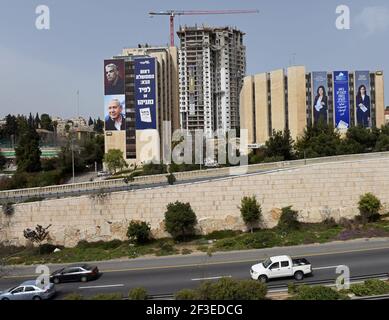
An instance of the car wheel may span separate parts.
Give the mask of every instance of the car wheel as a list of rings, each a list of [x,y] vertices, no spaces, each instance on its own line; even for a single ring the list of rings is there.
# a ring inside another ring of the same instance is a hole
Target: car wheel
[[[41,300],[43,299],[39,296],[35,296],[34,295],[33,300]]]
[[[60,283],[60,279],[58,278],[54,278],[53,281],[55,284],[59,284]]]
[[[82,276],[81,278],[81,282],[87,282],[87,280],[88,280],[86,276]]]
[[[299,281],[303,280],[304,276],[303,272],[299,271],[295,273],[294,276],[295,280]]]
[[[258,279],[261,283],[265,283],[269,280],[268,279],[266,275],[262,275],[258,277]]]

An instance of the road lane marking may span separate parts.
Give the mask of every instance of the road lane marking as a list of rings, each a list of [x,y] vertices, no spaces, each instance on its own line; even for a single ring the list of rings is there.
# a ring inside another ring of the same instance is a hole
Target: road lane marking
[[[339,266],[330,266],[326,267],[322,267],[312,268],[312,270],[320,270],[331,269],[335,269]]]
[[[143,268],[145,267],[132,268],[124,269],[102,270],[101,268],[101,273],[129,272],[134,271],[148,271],[153,270],[174,269],[194,267],[198,267],[202,265],[198,264],[189,264],[187,265],[178,265],[151,267]],[[310,257],[325,256],[332,255],[353,253],[375,251],[389,249],[389,247],[378,247],[374,248],[358,249],[346,251],[338,251],[322,253],[314,254],[308,254],[305,256]],[[218,265],[232,264],[247,263],[257,263],[261,260],[259,259],[255,260],[237,260],[217,262],[210,262],[206,263],[207,266]],[[35,275],[28,275],[12,276],[4,277],[1,279],[24,278],[36,277],[36,273]],[[302,255],[298,255],[296,256],[290,256],[293,258],[297,258]]]
[[[124,287],[124,284],[119,284],[115,285],[109,285],[93,286],[79,287],[79,289],[89,289],[104,288],[120,287]]]
[[[232,278],[232,276],[230,275],[228,276],[221,276],[213,277],[203,278],[191,279],[191,281],[196,281],[211,280],[215,280],[225,278]]]

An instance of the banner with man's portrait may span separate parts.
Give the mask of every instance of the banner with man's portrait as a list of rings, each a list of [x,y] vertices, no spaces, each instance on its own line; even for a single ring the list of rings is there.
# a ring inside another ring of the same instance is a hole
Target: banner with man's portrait
[[[105,95],[110,95],[125,94],[125,81],[124,83],[125,75],[125,61],[122,59],[113,59],[109,60],[104,60],[104,79]]]
[[[125,116],[125,95],[106,95],[104,99],[105,113],[104,112],[105,120],[105,131],[120,131],[126,129]]]

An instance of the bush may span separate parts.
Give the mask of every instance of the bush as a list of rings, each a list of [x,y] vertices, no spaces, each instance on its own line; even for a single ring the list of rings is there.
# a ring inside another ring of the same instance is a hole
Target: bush
[[[183,250],[182,248],[181,254],[184,255],[188,255],[192,253],[193,251],[189,249],[185,248]]]
[[[174,185],[175,181],[176,183],[176,178],[173,173],[171,173],[165,177],[167,177],[168,184],[170,185]]]
[[[165,225],[166,231],[172,235],[174,239],[184,239],[188,236],[193,236],[195,233],[195,227],[197,223],[197,218],[189,203],[183,203],[176,201],[178,202],[168,204],[167,209],[165,213]]]
[[[222,239],[229,238],[239,235],[241,233],[240,231],[228,230],[222,230],[218,231],[215,231],[208,234],[204,237],[208,240],[218,240]]]
[[[389,284],[383,281],[373,279],[375,280],[368,280],[366,281],[362,284],[354,284],[350,286],[350,291],[357,296],[368,296],[381,295],[388,294],[389,292]]]
[[[380,200],[371,193],[367,193],[367,194],[361,196],[358,205],[359,205],[359,209],[361,216],[365,223],[366,222],[373,222],[379,220],[380,216],[379,211],[380,210],[382,206]]]
[[[6,202],[8,203],[3,203],[2,205],[2,209],[3,213],[7,216],[11,216],[14,212],[14,203],[10,202]]]
[[[338,226],[338,225],[333,217],[329,217],[331,218],[326,218],[323,222],[324,225],[328,228],[333,228]]]
[[[42,244],[40,247],[40,254],[45,255],[52,254],[56,248],[63,249],[65,248],[62,246],[58,246],[51,244],[49,244],[45,243],[47,244]]]
[[[81,295],[77,293],[73,293],[66,295],[64,298],[64,300],[84,300],[84,297]]]
[[[213,283],[211,282],[206,282],[201,285],[197,290],[198,295],[200,300],[264,300],[267,293],[267,286],[259,282],[250,280],[245,280],[241,281],[228,278],[223,278],[218,281]]]
[[[292,209],[292,205],[288,207],[282,208],[282,211],[280,219],[278,223],[278,227],[281,229],[286,231],[291,230],[295,230],[299,228],[300,224],[298,220],[298,212],[293,210]]]
[[[141,288],[135,288],[130,291],[128,296],[130,300],[147,300],[148,294],[146,290],[147,289]]]
[[[91,296],[91,300],[123,300],[123,295],[120,293],[112,293],[108,294],[98,294],[92,297]]]
[[[117,239],[107,242],[101,241],[94,242],[90,242],[83,240],[79,241],[77,245],[77,248],[84,249],[97,248],[105,250],[115,249],[119,247],[123,244],[123,242]]]
[[[151,229],[150,224],[147,223],[142,221],[134,221],[134,220],[130,222],[127,232],[127,236],[130,241],[135,242],[139,244],[143,244],[148,242],[150,240],[151,236]]]
[[[241,213],[242,218],[247,226],[250,228],[251,232],[253,232],[253,226],[260,221],[261,217],[261,208],[257,201],[255,196],[251,197],[243,197],[241,201],[241,207],[239,208]]]
[[[183,289],[175,294],[175,300],[198,300],[198,295],[196,291],[197,290]]]
[[[172,255],[176,253],[178,253],[177,252],[172,243],[168,241],[162,241],[158,243],[159,250],[156,253],[157,256],[163,256]]]
[[[329,287],[321,286],[314,286],[312,287],[308,286],[302,285],[295,288],[296,295],[291,299],[298,300],[339,300],[346,299],[346,296],[340,293]]]

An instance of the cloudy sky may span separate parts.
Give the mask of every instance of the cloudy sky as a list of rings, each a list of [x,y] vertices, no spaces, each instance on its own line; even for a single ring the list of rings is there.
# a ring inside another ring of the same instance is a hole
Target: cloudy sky
[[[0,95],[0,118],[9,113],[47,113],[64,117],[77,116],[77,89],[80,93],[80,116],[103,117],[103,60],[119,53],[123,47],[133,47],[140,43],[166,45],[169,41],[168,19],[164,17],[150,18],[146,12],[170,9],[200,9],[204,10],[229,9],[260,9],[260,15],[188,16],[176,18],[176,28],[180,25],[206,24],[212,26],[233,25],[246,33],[245,42],[247,49],[248,75],[285,67],[292,63],[306,66],[309,71],[334,70],[382,70],[389,73],[389,4],[387,0],[318,1],[304,0],[287,1],[283,0],[233,0],[186,0],[146,0],[140,1],[118,0],[0,0],[0,68],[1,72]],[[351,30],[341,30],[336,29],[336,7],[342,4],[348,5],[351,13]],[[50,30],[39,30],[34,26],[37,16],[35,12],[37,5],[47,5],[50,10]],[[389,79],[386,83],[386,105],[389,105]]]

